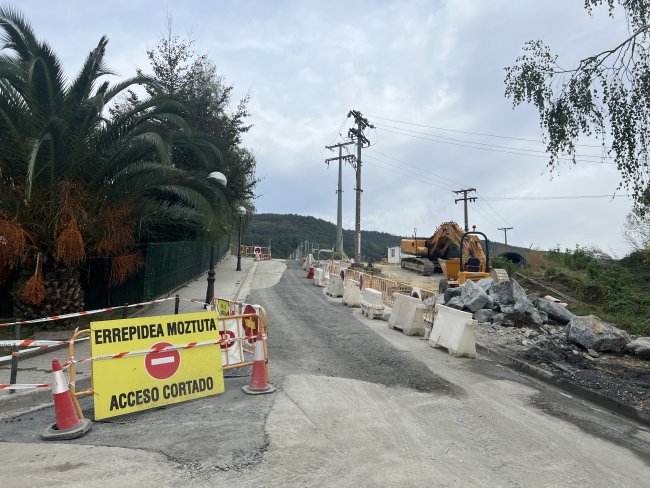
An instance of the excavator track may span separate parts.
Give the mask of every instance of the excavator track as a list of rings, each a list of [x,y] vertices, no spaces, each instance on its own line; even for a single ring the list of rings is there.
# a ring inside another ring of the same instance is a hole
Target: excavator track
[[[434,262],[425,258],[411,257],[406,258],[402,258],[401,263],[401,267],[415,271],[424,276],[428,276],[435,273],[436,269]]]

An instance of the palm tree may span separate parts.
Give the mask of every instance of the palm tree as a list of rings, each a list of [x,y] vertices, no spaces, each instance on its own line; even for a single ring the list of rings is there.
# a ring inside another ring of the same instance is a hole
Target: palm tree
[[[228,194],[217,185],[211,184],[202,176],[174,168],[171,158],[172,147],[183,146],[195,151],[213,166],[217,156],[215,148],[189,131],[182,105],[164,96],[153,96],[110,118],[106,117],[106,106],[134,85],[156,86],[149,78],[140,76],[112,85],[100,79],[110,73],[104,63],[107,40],[104,36],[89,54],[76,77],[67,82],[59,60],[47,43],[39,41],[22,15],[11,8],[0,8],[0,250],[0,284],[20,268],[23,275],[16,290],[18,311],[24,317],[83,309],[83,296],[79,280],[79,267],[93,259],[109,259],[111,263],[110,283],[119,283],[140,266],[142,259],[133,246],[138,237],[156,240],[171,229],[180,235],[218,235],[223,232],[218,215],[229,212]]]

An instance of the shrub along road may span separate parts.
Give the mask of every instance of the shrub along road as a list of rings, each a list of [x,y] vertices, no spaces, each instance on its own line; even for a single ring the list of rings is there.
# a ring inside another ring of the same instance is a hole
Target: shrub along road
[[[116,485],[167,486],[192,480],[196,486],[441,486],[538,486],[561,485],[600,487],[641,485],[650,465],[650,434],[644,426],[601,410],[489,361],[450,358],[444,351],[431,349],[426,342],[388,329],[384,321],[363,319],[359,312],[326,297],[293,262],[285,272],[281,260],[258,264],[247,301],[264,305],[269,314],[269,349],[272,382],[279,388],[274,395],[247,397],[239,389],[247,378],[227,378],[225,394],[98,423],[85,437],[65,444],[44,444],[35,436],[51,419],[51,409],[37,412],[0,424],[0,452],[7,466],[26,475],[15,478],[15,486],[45,486],[45,480],[74,480],[70,486]]]

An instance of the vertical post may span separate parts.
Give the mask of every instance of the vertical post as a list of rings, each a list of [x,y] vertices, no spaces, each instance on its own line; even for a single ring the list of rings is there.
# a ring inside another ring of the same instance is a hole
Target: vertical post
[[[174,314],[178,314],[179,312],[180,297],[177,293],[175,296],[175,307]]]
[[[239,224],[238,243],[238,247],[237,262],[236,271],[241,271],[241,247],[242,225],[242,215],[240,215]]]
[[[19,350],[19,346],[14,346],[12,354],[11,363],[10,377],[9,384],[16,384],[17,378],[18,356]],[[14,335],[16,340],[21,340],[21,324],[14,324]],[[9,389],[10,393],[15,393],[16,390],[10,390]]]
[[[339,145],[339,155],[338,182],[337,217],[337,230],[336,251],[341,252],[343,251],[342,224],[342,157],[342,146]]]
[[[500,230],[504,231],[504,237],[506,251],[508,249],[507,236],[507,231],[513,229],[513,227],[504,227],[502,228],[498,228],[498,230]]]
[[[126,303],[123,305],[123,309],[122,318],[125,319],[128,317],[128,303]]]
[[[212,300],[214,296],[215,269],[215,245],[214,240],[211,241],[210,258],[209,269],[207,277],[207,288],[204,309],[207,309]]]
[[[473,202],[477,200],[477,197],[468,197],[468,193],[477,190],[475,188],[471,188],[467,189],[464,189],[453,192],[457,194],[463,193],[463,198],[454,199],[456,204],[460,201],[464,201],[464,228],[465,232],[469,232],[468,217],[468,207],[467,205],[468,201]]]
[[[362,131],[362,120],[360,116],[357,119],[357,149],[356,172],[356,180],[355,217],[355,250],[354,254],[355,263],[360,263],[361,247],[361,238],[360,234],[361,226],[361,191],[362,193],[361,184],[361,168],[362,164],[361,155],[361,151],[363,142]]]

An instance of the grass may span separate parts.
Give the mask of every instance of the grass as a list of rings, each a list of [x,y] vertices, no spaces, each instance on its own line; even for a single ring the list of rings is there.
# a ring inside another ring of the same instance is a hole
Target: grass
[[[578,247],[562,251],[556,248],[547,252],[536,250],[529,251],[526,256],[527,266],[518,271],[574,299],[569,305],[571,310],[578,315],[596,315],[605,321],[636,335],[650,335],[650,265],[644,252],[636,252],[619,261],[610,259],[598,250]],[[551,293],[540,290],[534,290],[544,294]]]

